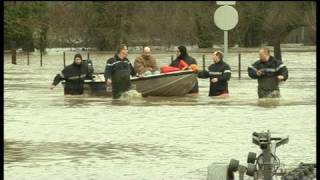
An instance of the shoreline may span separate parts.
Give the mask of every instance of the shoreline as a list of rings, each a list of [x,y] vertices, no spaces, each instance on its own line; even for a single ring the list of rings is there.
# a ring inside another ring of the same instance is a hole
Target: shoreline
[[[297,44],[282,44],[281,51],[284,52],[316,52],[317,48],[316,46],[306,46]],[[210,53],[214,51],[220,50],[223,51],[224,47],[222,46],[215,46],[212,48],[195,48],[189,47],[188,53]],[[237,53],[246,52],[251,53],[258,52],[260,48],[261,47],[249,47],[251,48],[243,47],[229,47],[228,50],[229,53]],[[57,52],[84,52],[82,53],[88,52],[87,50],[83,50],[80,48],[76,49],[75,47],[74,49],[68,48],[48,48],[47,51],[48,53]],[[174,47],[169,49],[170,50],[164,50],[162,46],[161,50],[160,47],[150,46],[153,54],[164,53],[171,53],[176,51]],[[89,49],[89,52],[94,53],[101,53],[112,54],[115,52],[113,51],[102,51],[93,49]],[[143,51],[136,47],[132,47],[131,50],[129,46],[129,52],[134,53],[141,53],[139,52]],[[27,52],[20,50],[22,49],[18,49],[16,53],[22,54]],[[10,54],[12,50],[3,50],[4,54]],[[273,51],[273,47],[271,46],[264,46],[268,48],[269,48],[272,53]],[[39,53],[39,51],[35,51],[31,53]]]

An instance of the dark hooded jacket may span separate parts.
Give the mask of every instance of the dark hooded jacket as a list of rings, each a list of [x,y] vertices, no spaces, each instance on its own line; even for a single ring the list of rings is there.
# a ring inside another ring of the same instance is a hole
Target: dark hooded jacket
[[[88,65],[86,62],[82,62],[79,66],[75,62],[70,65],[66,66],[61,72],[62,73],[57,74],[54,79],[52,84],[56,86],[60,81],[65,80],[64,93],[67,94],[71,94],[75,95],[84,93],[83,92],[83,88],[84,80],[87,79],[92,79],[92,71],[89,70]]]
[[[196,60],[192,57],[188,55],[187,51],[185,46],[179,46],[178,48],[180,52],[180,55],[169,65],[175,67],[179,67],[180,61],[182,60],[186,62],[189,66],[192,64],[197,64]],[[199,92],[198,81],[196,81],[196,83],[194,87],[189,93],[197,93]]]
[[[169,65],[175,67],[179,67],[180,60],[184,60],[188,65],[195,64],[197,64],[196,60],[190,56],[189,56],[187,52],[186,47],[182,46],[179,46],[178,48],[180,52],[180,55]]]

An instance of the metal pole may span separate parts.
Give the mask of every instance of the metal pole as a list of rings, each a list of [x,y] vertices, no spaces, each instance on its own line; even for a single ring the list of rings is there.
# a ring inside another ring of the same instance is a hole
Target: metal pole
[[[12,60],[12,64],[17,64],[16,57],[16,42],[12,41],[11,44],[11,50]]]
[[[305,32],[304,34],[305,30],[305,29],[306,28],[302,27],[301,36],[301,43],[305,44],[304,43],[304,36]]]
[[[65,50],[63,53],[63,64],[65,68],[66,65],[65,54]]]
[[[246,171],[246,167],[240,165],[238,169],[239,175],[239,180],[244,180],[244,174]]]
[[[16,59],[16,49],[13,49],[12,52],[12,64],[17,64]]]
[[[87,54],[87,59],[89,60],[90,55],[88,51]]]
[[[173,61],[173,55],[171,55],[171,64]]]
[[[40,51],[40,65],[42,68],[42,51]]]
[[[205,71],[205,54],[203,54],[203,71]]]
[[[240,81],[241,78],[241,53],[239,53],[238,56],[238,77]]]
[[[272,180],[272,171],[273,167],[272,169],[271,158],[271,136],[269,132],[269,129],[268,131],[268,137],[267,141],[268,143],[266,149],[263,149],[262,151],[263,167],[263,174],[264,180]]]
[[[263,162],[263,174],[264,180],[272,180],[272,171],[271,156],[269,150],[270,152],[270,148],[268,144],[268,148],[265,150],[263,150],[262,156],[264,164]]]
[[[29,51],[27,51],[27,65],[29,65]]]
[[[228,31],[224,31],[224,60],[227,60],[228,50]]]

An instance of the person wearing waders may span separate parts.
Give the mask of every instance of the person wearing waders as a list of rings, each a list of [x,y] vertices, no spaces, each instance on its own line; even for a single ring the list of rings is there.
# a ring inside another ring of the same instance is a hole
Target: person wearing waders
[[[135,72],[133,67],[129,60],[127,59],[128,53],[126,46],[122,46],[117,50],[117,54],[115,54],[113,58],[108,59],[106,65],[104,74],[106,85],[108,86],[112,85],[112,94],[114,99],[119,99],[123,93],[130,90],[131,86],[130,75],[135,77]]]
[[[248,67],[248,73],[249,77],[253,79],[257,79],[258,83],[258,97],[261,98],[269,98],[267,97],[275,98],[280,97],[280,94],[279,83],[288,79],[288,71],[286,67],[282,62],[282,61],[276,59],[272,56],[270,54],[270,50],[267,48],[261,48],[259,51],[259,55],[260,59],[253,64],[251,65],[253,66]]]
[[[187,50],[185,46],[179,46],[177,49],[176,53],[177,57],[170,65],[170,66],[175,67],[182,68],[183,69],[191,67],[191,65],[197,65],[197,64],[196,60],[192,57],[188,55]],[[196,82],[196,83],[192,90],[188,93],[191,94],[197,94],[199,92],[198,81],[197,79]],[[186,64],[186,67],[180,67],[181,65],[182,64]]]
[[[219,96],[224,97],[228,96],[229,91],[228,90],[228,81],[230,80],[231,74],[231,69],[229,65],[223,61],[223,53],[220,51],[218,51],[213,53],[213,62],[215,62],[208,67],[208,71],[202,71],[198,73],[198,77],[201,78],[210,78],[210,85],[209,96]]]
[[[60,73],[56,75],[50,88],[50,89],[54,89],[54,88],[60,81],[65,80],[64,94],[67,95],[78,95],[83,94],[83,88],[84,80],[87,79],[92,79],[93,75],[92,77],[93,68],[92,71],[90,70],[87,63],[82,61],[82,57],[81,54],[76,54],[74,57],[74,62],[70,65],[66,66]]]

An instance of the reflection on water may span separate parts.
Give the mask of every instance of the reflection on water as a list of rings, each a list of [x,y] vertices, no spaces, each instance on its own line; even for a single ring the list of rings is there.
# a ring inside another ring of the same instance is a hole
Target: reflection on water
[[[53,90],[48,89],[54,76],[61,70],[62,66],[59,55],[51,55],[43,57],[45,61],[43,68],[33,62],[38,61],[38,56],[31,56],[31,67],[22,64],[10,65],[10,56],[5,56],[4,87],[4,141],[4,157],[5,179],[12,180],[40,180],[47,179],[58,180],[119,179],[123,180],[188,179],[206,179],[206,173],[207,166],[214,162],[223,164],[229,162],[231,158],[239,159],[241,164],[246,164],[246,156],[249,151],[258,153],[258,149],[251,141],[251,135],[253,131],[264,131],[268,129],[273,133],[290,137],[290,142],[277,151],[278,156],[287,167],[295,166],[300,162],[315,162],[316,147],[315,138],[316,89],[315,52],[306,53],[283,53],[283,59],[289,70],[289,77],[288,81],[280,85],[281,93],[281,98],[269,99],[257,99],[257,82],[243,75],[240,81],[237,77],[237,72],[233,72],[232,78],[229,83],[230,96],[226,98],[208,97],[209,79],[199,79],[199,94],[180,97],[143,97],[135,91],[130,91],[118,100],[114,100],[110,97],[81,95],[75,96],[63,96],[63,85],[59,85]],[[102,72],[104,68],[106,55],[92,55],[97,72]],[[252,59],[256,59],[256,53],[243,54],[243,67],[253,63]],[[237,54],[230,53],[229,63],[232,69],[237,69]],[[165,54],[158,54],[159,66],[166,64],[170,61],[170,57]],[[201,59],[203,54],[194,54],[195,59]],[[135,55],[130,55],[129,60],[134,59]],[[301,69],[302,58],[304,65]],[[303,68],[308,69],[307,74]]]
[[[257,104],[258,106],[268,108],[274,108],[280,105],[280,98],[261,98],[263,99],[258,99]]]
[[[34,143],[26,141],[17,141],[5,140],[4,145],[5,145],[4,152],[6,154],[4,163],[7,164],[19,162],[27,162],[28,160],[39,161],[49,161],[62,160],[57,158],[54,156],[58,156],[68,157],[67,160],[72,161],[80,161],[83,159],[92,158],[96,158],[104,160],[117,159],[126,159],[131,157],[129,156],[153,156],[158,158],[171,156],[184,157],[188,157],[188,150],[180,150],[176,147],[171,147],[175,150],[169,150],[163,146],[158,146],[146,144],[117,144],[108,142],[100,143],[94,143],[86,142],[82,143],[64,142],[46,142]],[[53,156],[51,155],[56,154]]]
[[[243,101],[243,99],[239,99],[231,97],[205,97],[198,95],[188,95],[185,97],[142,97],[139,93],[135,92],[129,92],[133,94],[125,94],[119,99],[112,99],[111,97],[99,96],[91,96],[91,97],[80,95],[74,96],[76,95],[69,96],[64,98],[64,105],[70,107],[75,107],[73,106],[82,107],[87,107],[93,104],[100,104],[120,106],[161,106],[165,105],[178,106],[184,105],[183,106],[208,105],[223,106],[227,105],[234,106],[257,106],[267,108],[275,108],[279,106],[285,106],[308,105],[312,105],[316,103],[316,100],[306,102],[301,100],[288,100],[284,98],[271,98],[253,99],[249,101]]]

